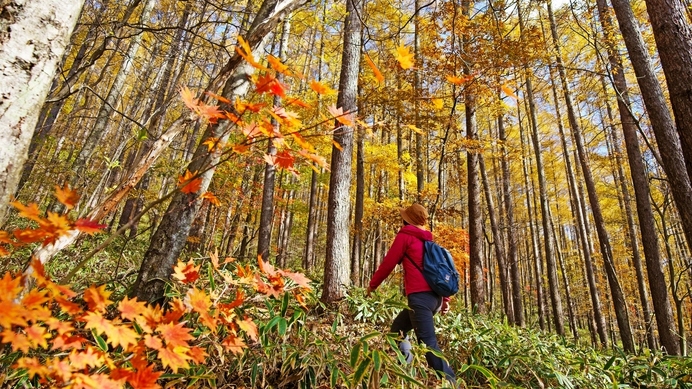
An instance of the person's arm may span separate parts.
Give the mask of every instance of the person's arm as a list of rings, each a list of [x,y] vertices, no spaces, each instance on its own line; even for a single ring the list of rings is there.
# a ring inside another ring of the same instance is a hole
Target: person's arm
[[[368,297],[372,291],[376,290],[379,286],[389,275],[396,266],[396,265],[400,263],[404,255],[406,247],[406,236],[403,234],[397,234],[392,245],[385,256],[382,262],[374,274],[369,284],[366,294]]]

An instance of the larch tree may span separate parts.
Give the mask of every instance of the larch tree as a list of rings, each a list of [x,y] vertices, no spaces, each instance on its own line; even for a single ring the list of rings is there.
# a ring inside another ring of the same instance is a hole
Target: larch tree
[[[29,147],[43,103],[50,90],[53,78],[74,29],[84,1],[65,2],[52,0],[30,1],[20,0],[14,2],[14,7],[3,3],[0,19],[0,108],[0,157],[0,225],[5,221],[11,197],[15,194]]]
[[[676,132],[675,126],[660,85],[657,80],[645,45],[629,2],[621,0],[612,0],[613,7],[635,73],[657,142],[663,167],[666,173],[671,191],[682,220],[686,219],[692,211],[692,188],[685,164],[681,144]],[[645,255],[646,267],[661,345],[671,354],[680,354],[679,344],[672,330],[674,325],[673,316],[661,262]],[[686,231],[686,235],[689,244],[689,236]]]

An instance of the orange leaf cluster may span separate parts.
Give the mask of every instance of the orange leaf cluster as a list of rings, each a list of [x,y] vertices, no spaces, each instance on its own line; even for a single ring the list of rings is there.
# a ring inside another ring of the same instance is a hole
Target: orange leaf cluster
[[[0,257],[10,253],[9,247],[17,247],[37,242],[47,245],[52,243],[72,230],[76,230],[90,234],[98,233],[107,226],[85,218],[74,220],[70,219],[67,212],[75,206],[80,196],[67,187],[61,188],[56,186],[56,197],[68,210],[63,214],[47,211],[46,216],[42,216],[37,204],[33,203],[26,206],[17,201],[9,203],[19,211],[19,216],[36,222],[38,226],[13,230],[12,235],[6,231],[0,231]]]

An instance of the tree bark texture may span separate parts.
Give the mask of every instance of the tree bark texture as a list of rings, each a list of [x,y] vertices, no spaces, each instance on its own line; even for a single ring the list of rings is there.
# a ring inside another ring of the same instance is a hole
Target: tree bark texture
[[[332,303],[344,297],[350,284],[349,226],[350,208],[351,165],[354,139],[353,128],[335,121],[336,128],[332,139],[342,147],[332,147],[331,166],[327,211],[327,236],[326,257],[324,271],[324,283],[321,300],[326,303]],[[337,103],[337,107],[355,117],[357,108],[357,87],[361,52],[361,22],[359,16],[362,5],[361,0],[347,0],[344,30],[344,41]]]
[[[84,1],[77,0],[68,2],[52,0],[16,0],[12,2],[3,2],[0,14],[0,123],[0,154],[0,225],[4,222],[9,206],[10,198],[16,191],[30,144],[42,106],[50,89],[52,81],[80,14]]]

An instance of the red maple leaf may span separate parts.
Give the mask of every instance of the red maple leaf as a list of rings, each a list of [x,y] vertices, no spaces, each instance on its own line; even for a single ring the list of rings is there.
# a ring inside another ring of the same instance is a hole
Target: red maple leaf
[[[186,170],[185,174],[180,176],[178,182],[178,186],[181,187],[181,192],[189,194],[198,192],[201,186],[202,182],[202,177],[197,177],[197,172],[191,172],[188,170]]]
[[[108,226],[105,224],[100,224],[97,222],[86,218],[82,218],[75,221],[74,226],[77,230],[84,232],[91,235],[95,233],[100,232]]]

